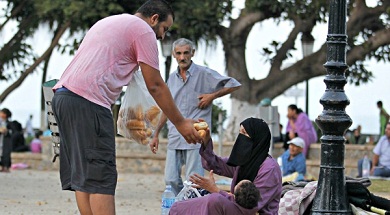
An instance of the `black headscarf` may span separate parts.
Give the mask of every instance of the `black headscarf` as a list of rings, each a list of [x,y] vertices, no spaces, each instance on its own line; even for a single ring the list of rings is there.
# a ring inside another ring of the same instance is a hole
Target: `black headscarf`
[[[264,120],[256,118],[248,118],[240,123],[245,129],[250,138],[242,134],[239,134],[234,145],[229,158],[227,164],[231,166],[239,166],[240,168],[238,174],[237,183],[243,179],[247,179],[253,182],[256,176],[261,165],[267,157],[269,152],[271,136],[269,128],[267,124]]]

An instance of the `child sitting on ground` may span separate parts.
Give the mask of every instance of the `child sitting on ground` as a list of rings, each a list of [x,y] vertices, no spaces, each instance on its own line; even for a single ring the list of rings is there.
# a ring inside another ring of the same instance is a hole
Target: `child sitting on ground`
[[[250,209],[251,209],[257,206],[260,195],[258,188],[250,181],[248,180],[242,180],[235,186],[234,191],[234,198],[236,203],[245,208]]]

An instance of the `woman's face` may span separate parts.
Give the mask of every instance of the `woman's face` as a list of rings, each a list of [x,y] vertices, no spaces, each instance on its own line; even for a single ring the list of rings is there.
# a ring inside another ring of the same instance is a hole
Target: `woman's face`
[[[239,133],[244,135],[250,138],[249,134],[248,134],[245,129],[241,124],[240,127]]]
[[[295,118],[296,113],[293,109],[289,108],[288,109],[287,116],[289,119],[294,118]]]

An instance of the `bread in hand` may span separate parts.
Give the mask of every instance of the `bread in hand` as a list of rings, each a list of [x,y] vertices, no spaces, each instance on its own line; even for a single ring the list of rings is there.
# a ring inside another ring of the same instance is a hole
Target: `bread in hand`
[[[199,136],[203,139],[206,135],[206,130],[198,130],[198,132]]]
[[[206,130],[208,128],[208,124],[205,122],[197,122],[199,123],[194,123],[194,127],[197,131],[202,130]]]

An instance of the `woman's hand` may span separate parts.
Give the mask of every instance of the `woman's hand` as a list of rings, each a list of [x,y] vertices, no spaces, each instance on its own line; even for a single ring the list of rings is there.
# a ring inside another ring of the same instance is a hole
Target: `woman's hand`
[[[213,174],[213,170],[211,170],[209,176],[209,178],[203,177],[195,173],[194,175],[191,175],[189,179],[194,185],[192,185],[193,187],[198,188],[202,188],[210,192],[211,193],[216,193],[220,191],[220,190],[215,183],[215,180]]]
[[[207,144],[210,140],[211,139],[210,128],[208,128],[204,131],[206,131],[206,133],[204,137],[202,139],[202,143],[205,147]],[[205,120],[201,118],[200,119],[199,117],[198,122],[204,122]]]

